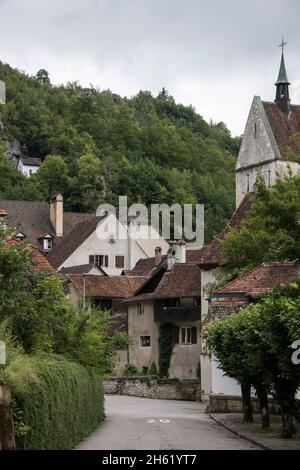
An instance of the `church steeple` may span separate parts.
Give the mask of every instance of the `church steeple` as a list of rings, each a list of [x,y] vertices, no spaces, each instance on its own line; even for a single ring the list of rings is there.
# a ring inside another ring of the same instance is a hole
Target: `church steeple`
[[[275,102],[281,111],[287,116],[289,116],[290,110],[289,87],[290,84],[288,80],[285,66],[284,53],[284,46],[288,43],[284,42],[283,36],[282,41],[280,45],[278,46],[282,48],[281,62],[279,72],[277,80],[275,84],[276,88],[276,95]]]

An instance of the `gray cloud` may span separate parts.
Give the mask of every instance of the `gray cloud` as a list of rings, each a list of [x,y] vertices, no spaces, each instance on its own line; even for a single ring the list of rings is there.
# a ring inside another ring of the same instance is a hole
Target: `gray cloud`
[[[225,121],[234,134],[242,133],[253,94],[257,94],[268,100],[274,100],[275,89],[273,85],[277,77],[281,51],[277,47],[284,32],[287,39],[286,60],[289,78],[292,83],[292,98],[300,100],[299,30],[300,4],[299,0],[253,0],[249,2],[238,0],[108,0],[0,0],[1,29],[0,34],[0,59],[29,73],[35,74],[39,68],[47,68],[54,83],[79,80],[84,86],[92,83],[102,89],[109,88],[123,95],[131,96],[141,89],[147,89],[156,94],[164,85],[178,101],[195,106],[198,112],[208,119]]]

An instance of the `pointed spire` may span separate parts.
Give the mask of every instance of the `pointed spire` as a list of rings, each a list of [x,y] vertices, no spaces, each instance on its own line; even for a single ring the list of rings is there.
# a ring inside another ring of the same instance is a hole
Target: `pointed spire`
[[[279,72],[277,80],[275,84],[276,88],[276,95],[275,102],[281,111],[289,118],[290,113],[290,109],[289,88],[290,82],[288,81],[285,64],[284,55],[284,48],[287,43],[284,41],[284,37],[282,35],[282,43],[278,46],[282,48],[281,62]]]
[[[287,74],[285,64],[284,56],[284,52],[282,51],[281,61],[280,68],[277,80],[275,84],[275,85],[284,84],[288,84],[289,86],[290,82],[288,81]]]

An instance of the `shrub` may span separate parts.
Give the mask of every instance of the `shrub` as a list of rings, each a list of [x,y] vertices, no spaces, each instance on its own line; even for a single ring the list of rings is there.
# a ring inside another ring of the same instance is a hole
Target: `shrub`
[[[92,370],[71,362],[59,356],[42,355],[33,359],[39,381],[28,386],[24,392],[14,394],[14,412],[18,426],[23,432],[17,434],[17,448],[22,449],[68,449],[73,447],[83,438],[93,432],[104,416],[103,406],[104,402],[102,384],[98,375]]]
[[[139,375],[138,370],[133,364],[126,364],[125,369],[124,367],[123,375],[126,376],[135,376]]]
[[[158,376],[158,370],[155,362],[153,361],[149,369],[148,374],[150,376]]]

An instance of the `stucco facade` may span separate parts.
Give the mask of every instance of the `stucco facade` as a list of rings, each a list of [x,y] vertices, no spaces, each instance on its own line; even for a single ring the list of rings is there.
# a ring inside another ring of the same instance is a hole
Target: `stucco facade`
[[[148,255],[140,245],[138,241],[127,236],[127,230],[112,213],[100,223],[98,227],[71,255],[60,265],[58,269],[86,264],[90,263],[89,256],[102,255],[108,257],[108,266],[104,265],[103,268],[107,274],[113,276],[121,274],[124,269],[132,269],[140,258],[148,258]],[[166,241],[160,237],[155,242],[156,246],[160,246],[165,255],[168,245]],[[120,267],[116,266],[116,256],[124,257],[124,265]],[[143,240],[144,244],[147,244],[147,240]],[[107,236],[102,236],[105,232]],[[153,250],[152,256],[155,255]],[[113,236],[115,234],[118,236]]]
[[[138,303],[128,305],[128,333],[131,339],[132,343],[129,348],[129,363],[135,365],[141,373],[145,368],[149,368],[154,361],[158,369],[159,363],[159,357],[158,340],[159,336],[158,327],[154,320],[154,305],[152,301],[143,303],[143,313],[140,312]],[[142,346],[142,337],[150,337],[150,346]]]

